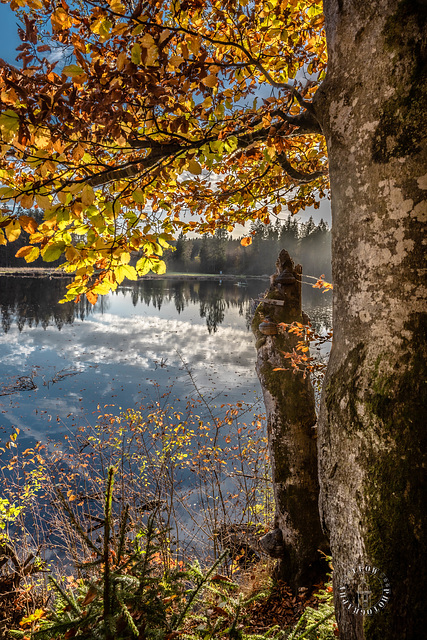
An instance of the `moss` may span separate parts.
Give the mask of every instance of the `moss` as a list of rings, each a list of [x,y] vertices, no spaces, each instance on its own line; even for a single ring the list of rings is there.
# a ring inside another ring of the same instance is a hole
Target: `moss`
[[[372,158],[375,163],[387,163],[393,158],[403,157],[418,154],[421,149],[420,142],[426,129],[425,112],[427,100],[427,75],[425,71],[422,76],[417,78],[417,82],[408,92],[404,89],[398,92],[398,97],[390,99],[385,103],[374,135],[372,147]]]
[[[396,11],[392,15],[387,18],[383,32],[385,43],[389,50],[392,51],[396,48],[396,43],[401,41],[403,30],[407,31],[409,46],[414,45],[411,36],[410,22],[414,19],[421,31],[423,30],[427,22],[427,6],[413,0],[402,0],[398,4]]]
[[[424,623],[425,594],[427,590],[427,515],[425,507],[427,492],[426,466],[427,434],[425,427],[425,409],[427,402],[427,365],[423,355],[427,349],[427,315],[421,315],[414,318],[410,327],[413,333],[412,352],[409,345],[401,351],[408,354],[402,370],[386,375],[379,359],[374,371],[371,389],[366,405],[372,416],[372,423],[381,425],[381,435],[384,445],[390,437],[390,447],[382,447],[379,454],[366,459],[367,470],[365,488],[365,496],[368,507],[364,514],[365,546],[368,560],[386,574],[392,585],[392,599],[379,619],[373,620],[366,619],[364,624],[366,639],[379,640],[385,637],[396,637],[416,640],[425,634]]]
[[[380,116],[380,120],[374,135],[372,146],[372,159],[378,163],[387,163],[393,158],[409,156],[419,153],[421,149],[420,143],[426,131],[425,111],[427,100],[427,61],[422,35],[427,23],[427,7],[409,0],[403,0],[399,4],[396,12],[387,19],[383,32],[385,47],[404,59],[405,65],[395,65],[406,67],[411,62],[412,69],[408,76],[401,78],[390,76],[390,85],[396,89],[396,96],[385,101]]]
[[[413,315],[401,334],[410,336],[399,349],[403,357],[395,364],[395,354],[381,354],[370,368],[369,387],[364,393],[362,384],[367,378],[366,351],[361,343],[350,352],[345,362],[334,374],[328,386],[326,401],[328,410],[333,416],[332,425],[340,424],[344,440],[350,440],[358,428],[367,446],[359,452],[358,462],[363,474],[363,494],[355,494],[354,499],[361,513],[360,532],[363,538],[367,561],[384,573],[390,581],[392,590],[391,599],[383,612],[363,618],[364,638],[368,640],[383,640],[387,638],[402,638],[416,640],[425,636],[425,595],[427,591],[427,512],[425,507],[427,496],[427,430],[425,426],[425,410],[427,403],[427,314]],[[364,407],[363,413],[357,413],[355,399],[356,395]]]
[[[255,347],[257,350],[263,346],[266,342],[266,337],[262,337],[258,339],[255,344]]]
[[[333,408],[335,413],[338,413],[338,418],[343,427],[347,432],[356,431],[360,428],[360,421],[355,402],[355,390],[359,377],[359,372],[365,357],[365,349],[363,343],[359,342],[349,353],[346,359],[336,372],[332,375],[326,388],[326,405],[328,412]],[[340,407],[342,399],[344,404],[342,420],[340,414],[341,412]]]

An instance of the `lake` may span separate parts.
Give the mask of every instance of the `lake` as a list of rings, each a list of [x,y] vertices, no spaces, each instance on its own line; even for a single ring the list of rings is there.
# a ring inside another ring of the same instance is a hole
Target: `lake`
[[[110,455],[123,459],[123,455],[115,444],[121,423],[113,420],[127,409],[142,409],[142,415],[164,409],[173,417],[160,425],[154,422],[145,433],[131,433],[132,444],[127,450],[138,477],[135,498],[139,504],[162,497],[162,520],[189,549],[206,549],[219,522],[263,521],[272,499],[266,493],[266,479],[269,474],[261,437],[265,434],[261,389],[255,372],[256,353],[250,323],[253,300],[263,294],[269,283],[268,279],[248,279],[244,282],[225,280],[167,279],[144,279],[121,287],[92,306],[86,302],[59,304],[67,282],[61,278],[4,277],[0,278],[0,355],[2,364],[0,386],[0,442],[6,442],[15,429],[19,429],[19,452],[40,443],[62,462],[64,479],[77,469],[87,474],[81,463],[88,450],[88,434],[111,444],[97,449],[97,462],[92,458],[88,482],[103,481],[96,473],[101,458]],[[331,296],[305,286],[303,290],[304,307],[318,331],[325,332],[331,326]],[[239,403],[239,409],[230,422],[216,427],[230,408]],[[68,459],[64,445],[66,438],[78,444]],[[180,441],[167,451],[167,439],[171,437]],[[44,526],[51,524],[51,514],[47,505]],[[113,417],[103,423],[98,416],[106,413]],[[64,526],[60,523],[51,529],[58,534]],[[81,488],[81,480],[76,480],[75,493]],[[92,509],[84,498],[84,510]],[[38,493],[38,510],[42,501]]]
[[[178,407],[200,391],[213,406],[243,400],[251,405],[259,405],[260,389],[255,372],[255,351],[253,337],[249,327],[251,300],[260,296],[268,286],[268,279],[250,279],[244,284],[236,281],[206,280],[147,279],[125,285],[102,299],[93,307],[87,302],[59,304],[65,288],[64,279],[16,277],[0,277],[0,307],[2,328],[0,333],[1,383],[1,426],[8,430],[18,426],[29,445],[37,441],[45,442],[92,420],[98,405],[109,405],[109,412],[162,400],[167,393],[169,402]],[[320,331],[329,328],[331,321],[330,295],[304,287],[304,307]]]

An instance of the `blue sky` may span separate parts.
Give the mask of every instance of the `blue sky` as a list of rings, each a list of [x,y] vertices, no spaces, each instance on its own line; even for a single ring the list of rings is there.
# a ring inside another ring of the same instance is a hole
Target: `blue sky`
[[[1,27],[0,48],[0,58],[2,58],[8,62],[14,63],[17,53],[15,50],[20,43],[20,42],[17,32],[17,20],[15,14],[10,8],[8,4],[0,4],[0,23]]]

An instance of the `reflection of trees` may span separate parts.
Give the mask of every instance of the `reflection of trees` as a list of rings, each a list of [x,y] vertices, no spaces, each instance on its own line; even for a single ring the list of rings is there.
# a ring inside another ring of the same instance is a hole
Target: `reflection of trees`
[[[218,326],[223,322],[225,309],[230,306],[230,300],[226,301],[224,298],[224,289],[218,286],[213,290],[209,282],[202,282],[200,288],[200,316],[206,319],[207,326],[209,333],[216,332]]]
[[[0,281],[1,294],[0,301],[0,311],[3,331],[7,333],[15,322],[20,332],[26,326],[31,327],[41,325],[44,329],[54,322],[59,331],[66,324],[72,324],[76,318],[84,319],[92,312],[93,308],[85,298],[76,303],[71,302],[63,304],[57,302],[64,296],[67,279],[56,279],[1,276]],[[105,306],[104,300],[101,306]]]
[[[229,308],[237,308],[239,315],[250,317],[252,300],[262,297],[266,284],[265,280],[248,281],[247,286],[238,287],[235,282],[221,281],[174,280],[165,278],[141,280],[116,291],[116,296],[130,295],[134,306],[140,302],[147,306],[151,305],[160,310],[164,303],[173,303],[179,315],[190,305],[199,305],[200,318],[205,318],[209,332],[215,332],[224,320],[225,310]],[[94,309],[84,297],[76,304],[72,302],[59,304],[58,300],[62,298],[65,292],[66,279],[56,279],[1,276],[0,281],[0,308],[2,329],[6,334],[15,322],[20,332],[24,327],[41,326],[45,328],[54,323],[59,331],[65,325],[70,325],[77,319],[84,320]],[[331,294],[324,294],[308,285],[303,285],[303,306],[318,327],[330,328],[331,324],[330,302]],[[108,299],[100,297],[95,307],[102,314],[108,307]]]
[[[232,307],[237,307],[240,315],[245,315],[252,298],[257,297],[265,287],[265,283],[258,281],[249,282],[246,287],[237,287],[235,282],[203,280],[170,280],[166,279],[148,279],[139,281],[132,284],[132,301],[134,306],[141,302],[148,306],[152,305],[160,309],[164,302],[173,302],[178,314],[182,313],[189,304],[200,304],[200,317],[205,318],[209,332],[215,332],[218,326],[223,322],[225,309]]]

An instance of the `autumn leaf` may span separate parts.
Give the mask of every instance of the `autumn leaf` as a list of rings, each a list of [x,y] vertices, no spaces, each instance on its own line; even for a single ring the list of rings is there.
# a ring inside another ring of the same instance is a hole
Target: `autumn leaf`
[[[132,47],[131,52],[131,60],[134,64],[139,65],[141,64],[141,47],[139,43],[135,43]]]
[[[19,623],[21,627],[23,627],[31,625],[38,620],[39,620],[45,617],[46,613],[43,609],[36,609],[33,613],[28,616],[23,618]]]
[[[13,242],[20,236],[21,230],[21,226],[18,220],[14,220],[8,224],[4,229],[8,242]]]
[[[135,268],[129,265],[120,265],[114,269],[114,273],[117,281],[120,285],[125,278],[132,280],[137,280],[137,272]]]
[[[120,52],[117,58],[116,64],[118,71],[122,71],[124,67],[127,60],[127,56],[125,52]]]
[[[213,75],[208,75],[208,76],[202,79],[202,83],[206,86],[210,88],[216,87],[218,83],[218,79],[217,76]]]
[[[89,185],[85,185],[83,188],[81,195],[81,199],[84,206],[88,206],[92,205],[95,199],[95,196],[93,188]]]
[[[140,188],[137,188],[132,194],[132,199],[137,203],[143,203],[145,199],[143,192]]]
[[[192,159],[192,160],[189,161],[188,166],[190,172],[195,175],[199,175],[203,172],[202,171],[200,164],[196,161]]]
[[[17,113],[10,109],[9,109],[0,114],[0,130],[4,141],[10,142],[14,139],[14,134],[18,131],[19,127],[19,117]]]
[[[24,208],[30,208],[33,206],[34,200],[34,194],[29,193],[25,193],[23,194],[17,198],[17,202]]]
[[[252,244],[252,238],[248,237],[244,237],[246,238],[242,238],[240,242],[242,246],[248,246]]]
[[[25,10],[29,20],[20,53],[23,71],[18,78],[12,65],[2,67],[0,117],[0,203],[41,208],[45,219],[37,228],[28,228],[32,245],[38,245],[42,259],[53,261],[65,253],[65,271],[75,276],[65,297],[68,301],[89,291],[102,296],[125,279],[150,272],[164,273],[167,265],[160,257],[182,230],[198,233],[214,233],[218,228],[231,230],[249,219],[265,223],[285,207],[292,213],[316,204],[328,188],[325,138],[305,123],[303,103],[312,101],[319,82],[312,80],[298,100],[298,74],[309,68],[312,76],[320,78],[326,67],[326,49],[322,29],[321,4],[307,0],[284,3],[263,3],[262,11],[249,11],[244,3],[189,3],[182,15],[183,23],[176,23],[175,4],[148,0],[132,14],[122,0],[109,0],[103,5],[82,0],[78,6],[29,0]],[[51,19],[50,51],[67,49],[66,67],[44,63],[37,67],[31,53],[47,53],[37,31]],[[287,76],[296,80],[262,101],[254,88],[270,82],[283,85]],[[13,241],[20,234],[17,225],[8,220],[1,241]],[[140,252],[134,273],[129,265],[131,255]],[[19,255],[24,260],[37,254],[30,249]],[[24,7],[25,0],[14,0],[12,8]],[[252,238],[244,238],[242,246],[249,246]]]
[[[32,217],[24,215],[23,215],[19,217],[19,222],[23,230],[31,234],[34,233],[37,229],[38,225],[36,221]]]
[[[15,257],[23,257],[27,263],[32,262],[38,258],[40,253],[40,248],[33,246],[25,246],[16,251]]]
[[[98,297],[98,295],[92,291],[87,291],[86,293],[86,297],[90,303],[90,304],[94,305],[97,301]],[[89,602],[84,602],[81,604],[89,604]]]
[[[58,243],[48,244],[41,252],[44,261],[51,262],[55,261],[60,258],[61,255],[64,248],[64,242],[60,242]]]
[[[145,60],[145,66],[156,66],[158,59],[158,48],[153,37],[149,34],[145,34],[141,40],[140,39],[140,44],[146,49]]]
[[[157,274],[160,275],[164,274],[166,271],[166,265],[164,261],[163,260],[159,260],[159,261],[154,263],[151,268],[152,271]]]

